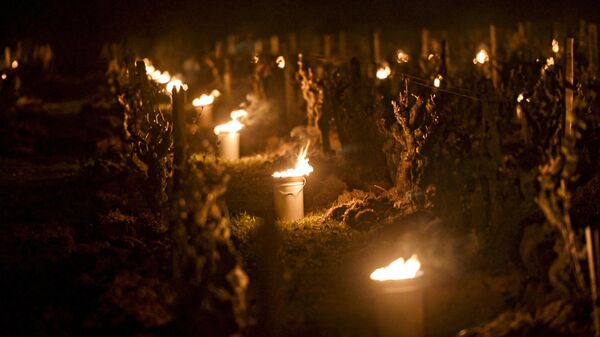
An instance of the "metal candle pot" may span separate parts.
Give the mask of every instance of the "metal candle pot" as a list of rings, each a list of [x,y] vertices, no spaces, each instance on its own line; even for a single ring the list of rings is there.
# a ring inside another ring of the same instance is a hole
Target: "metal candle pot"
[[[281,220],[292,221],[300,219],[304,216],[304,205],[303,192],[306,182],[306,178],[302,176],[298,177],[281,177],[283,178],[274,177],[274,197],[276,214],[277,218]]]
[[[239,159],[240,137],[240,132],[224,132],[219,134],[218,133],[219,149],[219,154],[222,159],[227,160],[234,161]]]
[[[377,317],[379,332],[381,337],[425,337],[424,312],[424,299],[421,273],[415,278],[400,280],[373,281],[376,289]]]

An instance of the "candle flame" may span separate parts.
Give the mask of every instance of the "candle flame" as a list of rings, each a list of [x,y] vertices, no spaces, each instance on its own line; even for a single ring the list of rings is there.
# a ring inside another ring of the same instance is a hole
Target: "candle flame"
[[[376,77],[381,80],[385,79],[389,77],[391,73],[391,71],[390,67],[386,64],[378,69],[376,73]]]
[[[473,63],[475,64],[480,63],[478,64],[483,64],[489,61],[489,56],[486,50],[485,49],[481,49],[476,55],[477,56],[473,59]]]
[[[370,279],[378,281],[397,280],[410,279],[414,278],[420,275],[419,270],[420,272],[421,264],[417,256],[418,255],[412,255],[410,259],[406,260],[406,261],[401,257],[390,263],[388,266],[379,268],[374,271],[370,274]]]
[[[275,172],[272,176],[276,178],[281,178],[298,177],[307,176],[314,171],[313,167],[309,164],[309,160],[306,156],[310,143],[306,143],[308,144],[302,149],[298,155],[295,167],[288,169],[284,171],[279,171]]]
[[[174,78],[172,78],[167,84],[166,88],[169,93],[171,93],[173,89],[173,88],[177,88],[179,90],[184,89],[182,90],[187,90],[188,88],[187,84],[183,83],[180,79]]]
[[[524,100],[524,96],[523,93],[520,93],[517,98],[517,102],[519,103],[523,101]]]
[[[238,132],[245,126],[238,119],[244,118],[248,115],[247,111],[243,110],[236,110],[231,112],[230,116],[232,121],[222,124],[218,125],[214,128],[214,132],[217,136],[222,133],[233,133]]]
[[[211,94],[210,95],[202,94],[199,98],[195,98],[192,102],[192,104],[194,107],[198,107],[205,106],[209,105],[213,103],[215,99],[215,96]]]
[[[284,69],[286,64],[285,59],[283,56],[278,56],[276,60],[277,66],[282,69]]]
[[[14,70],[15,69],[19,66],[19,64],[17,60],[13,60],[11,64],[11,66]]]
[[[554,53],[558,53],[560,50],[559,42],[555,39],[553,39],[552,42],[552,50]]]
[[[441,75],[439,75],[434,79],[433,83],[436,88],[439,88],[441,86],[441,82],[443,78]]]
[[[397,63],[407,63],[409,60],[409,55],[402,50],[400,49],[396,51],[397,60],[396,58]]]

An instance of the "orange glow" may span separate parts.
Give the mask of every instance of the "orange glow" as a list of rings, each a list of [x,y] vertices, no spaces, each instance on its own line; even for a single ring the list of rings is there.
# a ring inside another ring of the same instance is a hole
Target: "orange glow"
[[[192,105],[196,107],[205,106],[213,104],[214,100],[215,100],[215,96],[211,94],[210,95],[202,94],[199,98],[195,98],[192,102]]]
[[[477,56],[473,59],[473,63],[475,64],[480,63],[478,64],[483,64],[489,61],[489,56],[486,50],[485,49],[481,49],[476,55]]]
[[[386,64],[385,65],[381,67],[377,70],[376,75],[377,78],[382,80],[387,78],[390,76],[391,72],[391,71],[390,67]]]
[[[248,114],[246,110],[236,110],[230,113],[231,121],[223,124],[218,125],[214,128],[214,132],[217,136],[222,133],[233,133],[238,132],[245,126],[238,119],[245,118]]]
[[[300,152],[297,157],[297,159],[295,167],[282,171],[275,172],[272,176],[276,178],[281,178],[298,177],[307,176],[314,171],[313,167],[309,164],[309,160],[306,156],[310,143],[308,143]]]
[[[388,266],[377,269],[371,273],[370,278],[373,280],[379,281],[396,280],[411,279],[421,275],[421,264],[416,254],[410,257],[411,258],[405,261],[402,257],[397,259],[389,264]]]

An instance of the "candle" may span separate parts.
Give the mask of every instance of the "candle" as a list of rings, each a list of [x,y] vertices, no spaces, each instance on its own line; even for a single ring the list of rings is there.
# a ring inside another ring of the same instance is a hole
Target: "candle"
[[[239,131],[245,126],[238,120],[245,117],[249,114],[244,110],[235,110],[230,114],[231,120],[226,123],[218,125],[214,128],[214,133],[218,136],[220,157],[225,160],[233,161],[239,159],[240,136]]]

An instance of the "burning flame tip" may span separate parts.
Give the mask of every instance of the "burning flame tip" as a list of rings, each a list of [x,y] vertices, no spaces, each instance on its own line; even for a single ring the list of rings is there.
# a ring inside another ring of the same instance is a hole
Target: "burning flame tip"
[[[296,164],[294,168],[291,168],[284,171],[279,171],[275,172],[272,176],[276,178],[283,178],[298,177],[307,176],[314,171],[314,168],[309,164],[309,160],[310,159],[306,158],[310,144],[310,142],[306,142],[308,143],[302,148],[298,154]]]
[[[422,274],[421,267],[421,263],[419,260],[417,254],[413,255],[406,261],[401,257],[391,262],[388,266],[379,268],[372,272],[370,276],[371,280],[379,281],[396,280],[411,279],[421,275]]]

